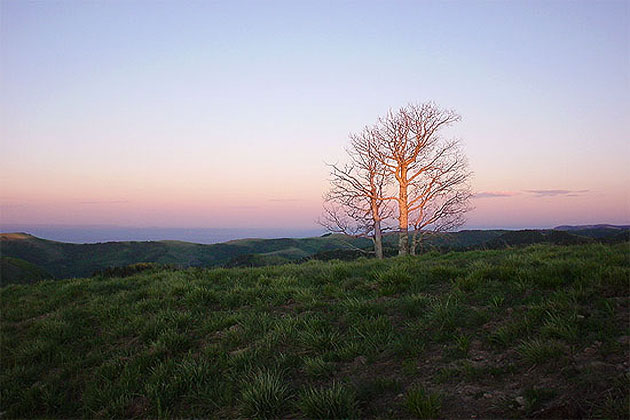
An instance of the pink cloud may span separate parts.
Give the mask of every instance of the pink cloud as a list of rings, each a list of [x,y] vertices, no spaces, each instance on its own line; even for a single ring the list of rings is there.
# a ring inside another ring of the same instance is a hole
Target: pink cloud
[[[475,193],[474,198],[493,198],[510,197],[519,194],[518,192],[508,191],[485,191],[483,192]]]
[[[571,196],[571,197],[580,195],[590,191],[588,190],[574,190],[552,189],[546,190],[526,190],[525,192],[532,194],[536,197],[545,197],[566,196]]]

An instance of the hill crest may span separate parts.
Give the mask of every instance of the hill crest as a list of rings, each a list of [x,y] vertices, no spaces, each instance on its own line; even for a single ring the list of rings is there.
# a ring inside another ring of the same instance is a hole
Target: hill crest
[[[0,233],[0,239],[13,240],[35,239],[36,237],[27,233],[21,232],[15,232],[11,233]]]
[[[606,229],[625,230],[630,229],[630,225],[624,225],[602,224],[594,224],[590,225],[562,225],[554,227],[553,230],[569,231],[570,230],[581,230],[602,229]]]

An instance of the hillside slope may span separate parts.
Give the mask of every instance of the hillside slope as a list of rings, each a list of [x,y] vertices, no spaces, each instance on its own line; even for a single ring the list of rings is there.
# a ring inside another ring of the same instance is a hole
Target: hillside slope
[[[87,276],[110,267],[121,267],[138,263],[151,263],[166,264],[181,267],[229,267],[275,265],[286,263],[304,261],[312,258],[325,260],[334,259],[352,260],[366,253],[356,249],[372,249],[371,241],[364,238],[353,238],[341,235],[327,235],[312,238],[244,239],[209,245],[177,241],[113,242],[90,244],[74,244],[46,240],[22,233],[1,233],[0,238],[0,255],[24,260],[59,278]],[[419,252],[437,249],[443,251],[455,250],[492,249],[530,245],[536,243],[552,243],[558,245],[580,244],[600,241],[613,243],[626,240],[630,231],[606,227],[590,228],[585,230],[575,229],[570,231],[556,230],[525,230],[517,231],[495,230],[465,230],[448,234],[428,235]],[[389,233],[384,236],[385,255],[392,256],[397,254],[398,233]]]
[[[57,278],[89,276],[96,271],[111,267],[128,265],[143,262],[151,262],[163,264],[172,264],[183,267],[196,266],[212,267],[224,264],[236,257],[251,254],[263,254],[272,253],[288,262],[302,258],[320,251],[349,248],[350,244],[361,247],[369,246],[370,241],[366,239],[353,239],[337,235],[332,235],[325,237],[298,239],[247,239],[209,245],[175,241],[125,242],[111,242],[92,244],[72,244],[41,239],[27,234],[4,234],[0,235],[0,255],[22,259],[42,268]]]
[[[564,231],[558,230],[523,230],[519,231],[513,231],[507,232],[483,244],[490,249],[497,249],[506,247],[530,245],[540,243],[548,243],[558,245],[572,245],[593,243],[594,239],[589,236],[581,236]]]
[[[0,288],[1,343],[0,374],[0,410],[5,418],[156,417],[420,418],[626,418],[630,396],[629,356],[630,276],[629,243],[613,245],[594,244],[570,246],[537,245],[518,249],[458,252],[379,260],[363,259],[348,263],[311,261],[303,264],[243,269],[197,269],[144,273],[124,278],[76,279]]]
[[[17,284],[34,283],[41,280],[52,278],[52,276],[40,268],[26,261],[16,258],[8,257],[0,257],[0,286],[4,286],[10,284]]]

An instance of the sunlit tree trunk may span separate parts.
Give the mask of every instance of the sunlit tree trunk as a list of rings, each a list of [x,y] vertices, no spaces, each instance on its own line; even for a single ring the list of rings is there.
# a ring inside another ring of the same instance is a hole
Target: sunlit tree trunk
[[[456,141],[444,141],[437,133],[442,129],[461,119],[454,111],[440,109],[434,104],[430,102],[421,105],[411,104],[396,111],[390,111],[386,116],[379,118],[376,125],[371,129],[374,155],[384,169],[393,176],[398,190],[395,199],[398,205],[399,255],[414,253],[418,238],[414,236],[413,247],[411,250],[409,230],[410,225],[419,229],[444,230],[457,226],[467,208],[466,203],[470,195],[466,191],[466,181],[469,175]],[[419,211],[422,217],[418,220],[413,213]]]
[[[380,221],[376,221],[374,225],[374,245],[375,255],[377,259],[383,259],[383,254],[382,235],[380,223]]]
[[[318,222],[330,231],[337,232],[356,237],[369,237],[374,245],[374,256],[379,259],[383,259],[383,249],[382,240],[383,222],[391,218],[393,210],[387,205],[386,200],[391,200],[395,198],[383,198],[383,193],[388,185],[388,175],[374,156],[369,139],[369,132],[364,132],[358,135],[351,135],[351,148],[346,150],[350,158],[350,162],[343,166],[331,165],[331,188],[325,197],[324,214]]]
[[[399,195],[398,199],[399,213],[399,255],[409,255],[409,241],[408,228],[409,224],[408,215],[408,199],[407,195],[408,185],[406,181],[407,172],[403,169],[400,174],[399,185]]]
[[[378,259],[383,259],[382,231],[381,228],[381,215],[379,209],[379,203],[376,199],[372,199],[371,202],[372,218],[374,222],[374,247],[375,257]],[[375,192],[375,188],[372,188],[373,192]]]

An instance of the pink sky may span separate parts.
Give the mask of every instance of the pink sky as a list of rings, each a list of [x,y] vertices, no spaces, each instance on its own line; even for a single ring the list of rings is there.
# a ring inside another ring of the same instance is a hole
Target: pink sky
[[[149,13],[135,2],[1,2],[0,51],[0,224],[103,224],[174,227],[315,227],[328,174],[324,163],[341,160],[348,133],[359,130],[393,107],[430,100],[458,111],[464,119],[447,134],[463,139],[474,176],[476,196],[467,227],[543,227],[561,224],[630,223],[630,83],[628,2],[559,2],[543,3],[403,2],[345,3],[333,9],[319,2],[277,3],[220,2],[194,3],[162,2]],[[420,15],[425,25],[414,24]]]

